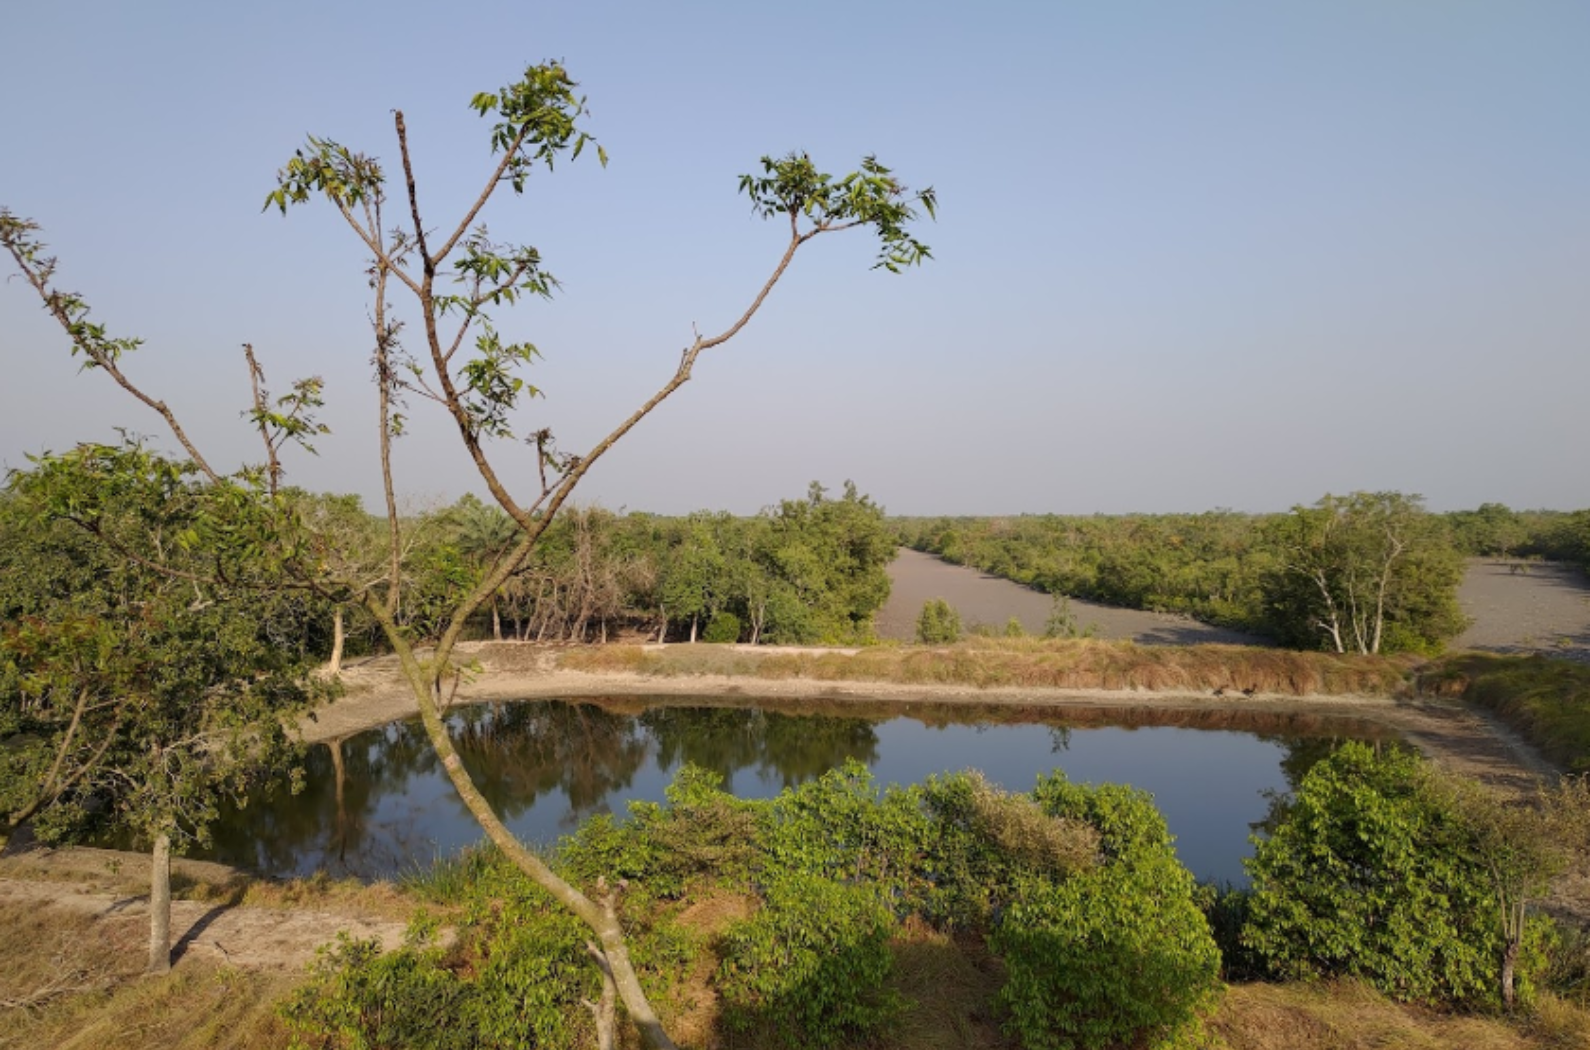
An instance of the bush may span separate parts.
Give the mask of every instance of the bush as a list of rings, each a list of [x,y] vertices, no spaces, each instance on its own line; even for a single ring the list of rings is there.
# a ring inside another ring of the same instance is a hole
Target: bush
[[[959,615],[947,601],[940,597],[925,602],[918,619],[916,631],[918,643],[932,645],[950,644],[960,639],[963,630]]]
[[[1008,977],[999,999],[1011,1016],[1007,1027],[1028,1050],[1093,1050],[1124,1045],[1162,1048],[1195,1046],[1202,1031],[1202,1018],[1218,1001],[1220,956],[1202,916],[1191,899],[1192,878],[1173,856],[1161,856],[1135,864],[1114,863],[1059,882],[1036,881],[1005,913],[991,941],[1007,967]]]
[[[593,1028],[589,1014],[578,1003],[599,993],[598,978],[583,949],[588,934],[582,924],[493,851],[474,851],[461,878],[465,912],[456,944],[446,950],[434,944],[435,923],[421,914],[413,921],[404,947],[382,955],[378,941],[356,941],[343,936],[334,950],[320,958],[313,976],[282,1008],[296,1050],[521,1050],[580,1047],[590,1043]]]
[[[1438,794],[1427,789],[1425,768],[1416,755],[1396,749],[1378,753],[1362,743],[1348,743],[1309,770],[1269,838],[1259,841],[1256,856],[1246,863],[1254,885],[1242,941],[1277,978],[1358,977],[1397,1000],[1487,1006],[1498,1002],[1503,947],[1498,905],[1486,870],[1472,852],[1462,816]],[[1518,967],[1522,978],[1538,967],[1539,936],[1525,936],[1525,954]]]
[[[737,799],[721,790],[722,775],[688,763],[680,768],[666,790],[667,806],[643,801],[630,802],[630,820],[621,823],[604,813],[590,818],[562,844],[562,858],[574,878],[590,886],[599,878],[634,880],[653,896],[668,898],[682,896],[693,879],[706,878],[721,882],[747,883],[758,861],[757,815],[767,804]]]
[[[706,627],[702,637],[703,643],[732,644],[738,642],[742,633],[742,625],[740,619],[731,612],[717,612]]]
[[[411,926],[406,944],[398,951],[382,954],[378,940],[354,940],[342,932],[335,947],[318,958],[312,977],[280,1009],[292,1035],[292,1050],[384,1050],[401,1047],[417,1050],[466,1050],[479,1044],[457,1018],[467,1011],[473,988],[455,978],[442,964],[443,952],[429,943],[429,930],[421,919]]]
[[[922,804],[932,821],[932,834],[924,836],[923,881],[927,888],[918,907],[926,919],[942,927],[983,927],[1016,896],[1019,887],[1037,877],[1059,878],[1092,867],[1098,860],[1100,839],[1097,830],[1085,822],[1049,816],[1030,796],[1000,791],[976,771],[932,778],[921,789]]]
[[[1059,771],[1040,781],[1033,797],[1049,816],[1094,826],[1104,862],[1061,879],[1029,878],[992,933],[991,944],[1004,960],[1009,976],[999,998],[1011,1017],[1006,1027],[1030,1050],[1087,1050],[1124,1045],[1170,1048],[1195,1045],[1202,1035],[1202,1017],[1218,1003],[1220,954],[1193,897],[1193,879],[1176,858],[1165,823],[1146,793],[1122,786],[1074,786]]]
[[[888,942],[895,922],[890,911],[870,887],[838,883],[817,875],[784,873],[767,887],[764,908],[750,919],[731,928],[725,936],[726,957],[717,976],[728,1026],[739,1031],[753,1031],[761,1040],[789,1047],[827,1046],[843,1040],[864,1039],[897,1016],[902,1002],[883,987],[893,964]]]
[[[931,829],[917,788],[892,788],[881,796],[868,769],[852,759],[842,767],[780,795],[763,810],[762,844],[769,872],[812,876],[870,884],[878,895],[908,909],[919,903],[926,888],[921,860]]]

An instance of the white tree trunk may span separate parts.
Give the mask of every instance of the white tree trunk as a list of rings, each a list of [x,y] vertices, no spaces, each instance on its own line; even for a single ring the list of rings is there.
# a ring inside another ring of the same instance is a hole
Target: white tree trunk
[[[152,853],[149,956],[146,973],[163,974],[169,972],[171,964],[171,947],[170,943],[171,909],[170,864],[171,843],[169,835],[162,833],[155,837]]]
[[[339,605],[334,608],[334,634],[333,647],[329,664],[329,673],[334,676],[340,673],[345,645],[345,632],[344,611],[343,606]]]

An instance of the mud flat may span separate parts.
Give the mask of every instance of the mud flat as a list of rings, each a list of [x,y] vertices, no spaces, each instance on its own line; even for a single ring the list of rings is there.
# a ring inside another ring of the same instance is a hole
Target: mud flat
[[[1460,604],[1474,622],[1454,643],[1453,648],[1512,653],[1537,653],[1590,663],[1590,581],[1575,565],[1475,559],[1469,562],[1459,593]]]
[[[1049,594],[970,568],[951,564],[929,554],[902,548],[888,568],[892,583],[891,595],[876,619],[878,633],[882,638],[914,641],[916,624],[924,602],[941,597],[956,609],[965,625],[985,624],[1000,628],[1014,615],[1029,634],[1043,634],[1054,601]],[[1234,630],[1207,625],[1187,617],[1106,606],[1073,598],[1069,607],[1079,629],[1094,625],[1097,638],[1132,641],[1142,644],[1173,645],[1209,644],[1268,645],[1268,640]]]

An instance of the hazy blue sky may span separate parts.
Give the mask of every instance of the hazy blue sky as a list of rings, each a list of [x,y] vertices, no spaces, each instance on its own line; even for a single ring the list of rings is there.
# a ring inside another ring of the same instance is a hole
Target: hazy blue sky
[[[260,214],[276,169],[311,132],[395,161],[391,109],[405,110],[429,223],[450,226],[487,172],[486,126],[465,104],[543,58],[562,58],[591,100],[590,127],[612,154],[605,172],[588,155],[488,213],[494,236],[536,244],[565,289],[554,303],[521,306],[502,327],[541,346],[539,416],[571,450],[585,447],[667,378],[693,328],[721,329],[746,305],[783,248],[779,227],[752,218],[735,182],[762,154],[801,149],[836,173],[874,152],[909,184],[938,188],[941,220],[921,230],[938,259],[900,278],[868,270],[873,245],[859,235],[814,241],[751,328],[700,363],[694,380],[592,473],[581,497],[617,509],[755,508],[849,476],[893,512],[905,514],[1275,509],[1358,488],[1422,492],[1434,508],[1590,506],[1583,460],[1590,421],[1590,5],[1582,0],[994,3],[305,3],[52,2],[8,5],[0,77],[0,203],[44,225],[66,287],[85,293],[111,331],[148,340],[127,368],[178,411],[218,463],[260,458],[240,417],[248,390],[239,344],[253,342],[277,387],[310,372],[327,379],[332,436],[289,466],[297,484],[375,496],[374,410],[361,248],[326,206]],[[16,279],[0,287],[0,461],[112,435],[117,423],[167,440],[157,418],[70,361],[64,337]],[[416,403],[417,427],[400,445],[400,487],[416,499],[450,499],[479,485],[444,421]]]

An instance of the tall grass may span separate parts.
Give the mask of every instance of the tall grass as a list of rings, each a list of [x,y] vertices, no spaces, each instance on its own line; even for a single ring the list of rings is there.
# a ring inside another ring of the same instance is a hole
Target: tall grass
[[[936,684],[989,688],[1057,688],[1077,690],[1174,692],[1234,695],[1245,691],[1278,696],[1333,695],[1400,695],[1408,686],[1414,661],[1407,658],[1357,656],[1220,645],[1140,647],[1131,643],[1088,639],[978,638],[942,648],[877,647],[853,653],[760,651],[743,647],[677,645],[661,649],[632,646],[595,647],[568,651],[560,659],[564,669],[591,672],[623,672],[659,676],[718,675],[772,680],[863,681],[913,685]]]

